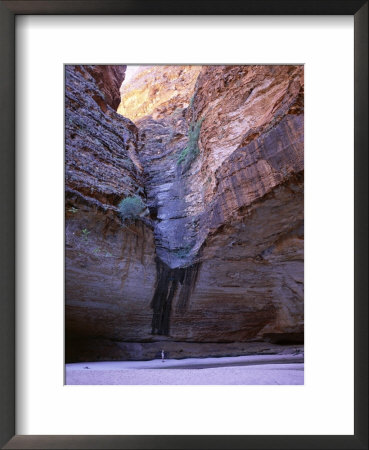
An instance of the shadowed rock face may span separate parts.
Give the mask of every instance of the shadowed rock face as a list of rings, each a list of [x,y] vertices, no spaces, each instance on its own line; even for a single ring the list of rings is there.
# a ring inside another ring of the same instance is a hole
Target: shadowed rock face
[[[99,90],[103,95],[106,104],[110,106],[116,111],[120,103],[120,88],[124,79],[125,72],[126,70],[126,66],[116,65],[94,65],[92,66],[83,66],[86,71],[93,77],[96,83]]]
[[[67,66],[66,97],[66,323],[71,359],[77,359],[78,349],[92,360],[91,351],[85,352],[88,342],[95,342],[96,359],[134,358],[134,352],[127,342],[190,342],[207,352],[205,342],[249,342],[257,340],[276,343],[303,342],[303,326],[303,70],[303,66],[160,66],[144,68],[126,87],[123,83],[120,111],[135,120],[135,124],[115,112],[111,105],[116,105],[117,77],[107,77],[104,71],[78,66]],[[116,206],[123,197],[137,194],[142,196],[150,212],[150,218],[143,218],[123,228]]]
[[[67,360],[71,360],[71,355],[77,353],[83,339],[120,339],[137,337],[134,330],[140,330],[139,334],[149,335],[151,330],[151,319],[150,300],[155,287],[155,251],[151,227],[142,220],[122,226],[117,207],[120,201],[128,196],[137,195],[144,199],[143,177],[136,152],[137,128],[131,121],[119,115],[110,105],[110,99],[119,97],[119,85],[116,74],[113,84],[109,83],[111,73],[120,74],[123,81],[125,67],[115,66],[105,71],[95,66],[66,66],[65,133],[65,204],[66,208],[65,231],[65,298],[66,354]],[[104,91],[98,86],[104,83]]]
[[[95,79],[102,70],[96,72],[95,68],[100,66],[66,66],[65,119],[65,186],[67,202],[72,199],[97,208],[103,211],[116,210],[115,206],[125,195],[136,192],[137,188],[144,186],[139,166],[135,164],[137,133],[137,128],[132,122],[117,114],[107,102]],[[112,85],[110,90],[105,86],[105,92],[110,92],[109,97],[119,94],[119,88],[114,94]],[[121,79],[123,80],[125,68],[122,68]]]
[[[186,311],[187,305],[196,284],[199,267],[199,262],[183,268],[170,268],[157,257],[157,276],[156,287],[151,304],[154,312],[152,322],[152,334],[164,335],[168,336],[170,331],[170,321],[172,313],[172,303],[178,291],[177,311],[181,314]]]

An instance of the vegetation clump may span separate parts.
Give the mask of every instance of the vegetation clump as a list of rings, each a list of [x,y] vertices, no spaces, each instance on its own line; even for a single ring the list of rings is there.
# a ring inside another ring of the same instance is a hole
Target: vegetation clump
[[[89,240],[88,239],[88,235],[90,234],[90,231],[86,228],[85,228],[81,230],[82,236],[85,241]]]
[[[186,147],[180,152],[177,162],[178,165],[182,165],[182,173],[188,170],[193,162],[199,154],[198,140],[200,135],[201,127],[204,117],[198,121],[190,124],[188,135],[188,143]]]
[[[137,195],[133,195],[125,198],[119,203],[118,207],[121,218],[123,222],[128,221],[133,221],[137,219],[143,215],[146,210],[146,206],[142,198]]]

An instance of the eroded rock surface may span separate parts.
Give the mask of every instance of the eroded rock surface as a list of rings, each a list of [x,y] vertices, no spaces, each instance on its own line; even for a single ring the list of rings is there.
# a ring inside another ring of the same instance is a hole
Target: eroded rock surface
[[[103,94],[106,105],[107,104],[116,111],[120,103],[120,88],[124,79],[126,68],[126,66],[118,65],[94,65],[90,66],[82,66],[94,79],[100,92]],[[101,108],[104,108],[103,104]]]
[[[189,105],[184,108],[176,108],[176,97],[162,99],[168,112],[163,116],[154,113],[137,121],[140,132],[140,155],[146,176],[146,188],[149,206],[156,220],[154,231],[157,255],[167,266],[168,280],[178,277],[185,267],[192,271],[196,264],[196,287],[192,286],[188,310],[178,307],[185,284],[175,287],[175,295],[168,296],[168,304],[160,305],[163,316],[170,310],[170,335],[177,339],[187,338],[198,341],[215,340],[280,339],[302,340],[303,328],[303,66],[208,66],[202,68],[198,76]],[[172,284],[169,280],[165,290],[169,292]],[[156,97],[159,110],[162,106]]]
[[[118,110],[119,113],[135,122],[143,117],[152,115],[154,119],[160,119],[169,115],[177,109],[179,110],[187,107],[191,102],[194,86],[198,75],[202,66],[164,66],[143,66],[129,83],[123,85],[121,91],[122,95],[120,104]]]
[[[119,97],[119,84],[116,74],[120,73],[120,83],[123,79],[125,67],[113,66],[105,71],[95,66],[66,66],[66,98],[65,103],[66,119],[65,176],[66,236],[65,261],[66,355],[69,360],[83,345],[83,339],[133,339],[137,337],[135,330],[140,330],[139,335],[150,335],[152,314],[149,305],[155,285],[155,251],[152,230],[143,219],[123,226],[118,210],[118,204],[124,198],[135,195],[145,198],[142,171],[136,154],[137,128],[131,121],[119,115],[110,105],[112,98]],[[116,76],[110,85],[112,71]]]

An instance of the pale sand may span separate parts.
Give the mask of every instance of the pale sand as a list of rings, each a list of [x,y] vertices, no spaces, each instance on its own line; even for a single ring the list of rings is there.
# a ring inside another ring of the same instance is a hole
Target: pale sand
[[[66,364],[66,385],[73,385],[304,385],[304,363],[301,355],[255,355],[248,356],[217,358],[191,358],[179,360],[166,360],[163,364],[161,360],[145,361],[95,362],[70,364]]]

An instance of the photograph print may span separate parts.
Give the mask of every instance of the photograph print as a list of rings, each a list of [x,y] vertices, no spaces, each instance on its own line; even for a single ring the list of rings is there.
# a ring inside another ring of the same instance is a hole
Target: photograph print
[[[74,385],[304,385],[304,65],[237,65],[65,65],[65,384]]]

